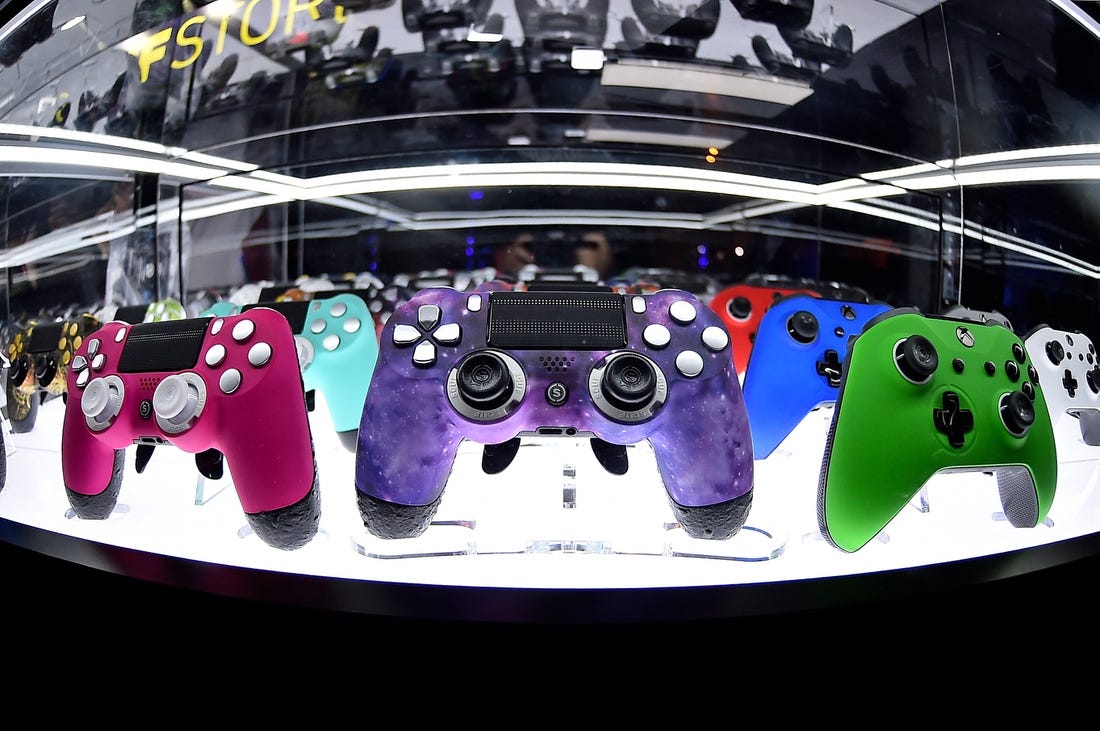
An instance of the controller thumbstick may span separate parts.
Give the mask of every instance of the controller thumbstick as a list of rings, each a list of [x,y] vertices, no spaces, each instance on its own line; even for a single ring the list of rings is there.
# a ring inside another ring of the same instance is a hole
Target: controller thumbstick
[[[118,390],[101,377],[89,382],[81,397],[80,407],[82,411],[88,419],[100,425],[105,424],[118,414],[121,408],[121,395]]]
[[[748,319],[752,311],[752,305],[749,299],[743,296],[738,296],[729,301],[729,311],[732,317],[738,320],[743,320]]]
[[[479,352],[468,356],[459,368],[457,375],[457,384],[459,395],[466,404],[473,408],[484,411],[496,409],[506,404],[513,393],[513,383],[511,375],[503,359],[491,352]]]
[[[926,337],[919,335],[911,335],[901,343],[895,354],[895,358],[899,371],[909,380],[915,383],[922,383],[932,376],[938,366],[938,354],[933,344]]]
[[[1035,413],[1032,401],[1021,391],[1013,391],[1002,398],[1000,408],[1002,419],[1007,429],[1016,436],[1021,436],[1028,430],[1035,420]]]
[[[31,364],[30,355],[24,354],[11,363],[9,370],[9,377],[13,385],[17,387],[22,385],[30,372]]]
[[[182,376],[178,374],[167,377],[159,384],[154,392],[152,400],[153,410],[159,418],[173,425],[180,425],[185,424],[194,417],[199,408],[199,394],[195,386]]]
[[[788,334],[795,340],[800,343],[807,344],[812,342],[817,336],[819,327],[817,318],[810,312],[803,310],[795,312],[788,320],[787,325]]]
[[[611,405],[620,410],[630,412],[642,409],[651,401],[657,387],[657,377],[653,367],[648,360],[636,354],[627,353],[611,359],[604,372],[601,385],[604,396]]]
[[[52,354],[40,357],[36,365],[36,378],[40,387],[45,388],[54,380],[58,370],[58,362],[56,357]]]

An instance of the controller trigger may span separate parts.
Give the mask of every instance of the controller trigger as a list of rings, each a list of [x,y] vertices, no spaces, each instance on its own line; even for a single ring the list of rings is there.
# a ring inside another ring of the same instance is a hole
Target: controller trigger
[[[139,475],[143,472],[150,460],[155,448],[153,444],[142,443],[137,445],[135,453],[135,470]]]
[[[221,479],[224,473],[224,455],[218,450],[214,448],[210,448],[195,455],[196,465],[200,473],[205,477],[212,480],[217,480]]]
[[[629,468],[629,461],[626,446],[615,444],[593,437],[590,442],[593,453],[599,463],[610,473],[616,475],[625,475]]]
[[[497,444],[487,444],[483,445],[482,467],[485,474],[498,474],[509,466],[517,454],[521,441],[520,437],[515,437],[505,442]]]

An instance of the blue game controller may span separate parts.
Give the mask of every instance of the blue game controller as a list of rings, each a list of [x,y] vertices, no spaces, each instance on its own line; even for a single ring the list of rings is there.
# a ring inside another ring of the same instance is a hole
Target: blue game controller
[[[792,294],[777,301],[763,314],[745,373],[743,388],[753,441],[754,459],[765,459],[779,446],[812,410],[836,401],[841,378],[841,368],[848,351],[849,338],[858,335],[868,321],[891,308],[888,304],[824,299],[805,294]]]
[[[334,296],[298,301],[260,302],[244,306],[241,312],[258,307],[274,309],[286,317],[294,334],[305,391],[318,391],[323,395],[335,429],[344,447],[355,452],[363,406],[378,356],[378,342],[373,318],[365,300],[357,294],[341,293]]]

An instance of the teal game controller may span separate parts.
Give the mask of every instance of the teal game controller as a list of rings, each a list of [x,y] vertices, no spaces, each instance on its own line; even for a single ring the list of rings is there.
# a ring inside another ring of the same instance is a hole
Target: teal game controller
[[[1058,468],[1052,424],[1039,376],[1021,339],[999,323],[929,316],[910,308],[896,308],[868,321],[861,333],[851,340],[822,462],[817,495],[817,519],[823,538],[837,549],[854,553],[875,537],[937,472],[994,472],[1005,517],[1014,528],[1034,527],[1044,521],[1054,499]]]
[[[378,355],[378,342],[373,318],[365,300],[356,294],[342,293],[328,298],[293,301],[260,302],[243,306],[242,312],[259,307],[270,308],[283,314],[290,324],[295,340],[305,390],[322,394],[341,444],[349,451],[355,451],[364,404]]]

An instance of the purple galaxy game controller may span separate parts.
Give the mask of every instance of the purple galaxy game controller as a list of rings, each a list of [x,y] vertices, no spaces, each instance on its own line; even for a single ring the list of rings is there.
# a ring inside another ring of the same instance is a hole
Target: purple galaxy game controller
[[[1036,368],[1046,399],[1052,422],[1058,425],[1068,418],[1078,420],[1082,441],[1087,445],[1100,447],[1100,364],[1094,344],[1084,333],[1058,330],[1041,324],[1025,336],[1024,344]]]
[[[466,439],[485,445],[482,467],[491,474],[503,470],[515,455],[521,435],[589,437],[597,460],[610,472],[621,475],[628,468],[625,445],[650,441],[673,512],[685,532],[693,538],[728,539],[741,530],[751,506],[754,478],[751,432],[730,350],[730,336],[717,315],[686,291],[664,290],[648,295],[621,295],[601,286],[586,290],[493,290],[491,285],[470,293],[442,287],[423,290],[396,310],[383,329],[379,357],[360,423],[355,477],[359,509],[367,530],[380,538],[415,538],[427,529],[439,505],[461,441]]]
[[[858,335],[866,323],[876,316],[891,309],[890,305],[854,301],[828,300],[805,294],[792,294],[775,302],[762,317],[746,370],[743,386],[745,403],[752,432],[755,459],[766,459],[811,411],[823,405],[835,402],[839,391],[842,365],[848,351],[848,338]]]
[[[268,545],[285,550],[298,549],[313,539],[319,528],[320,501],[314,452],[294,338],[286,318],[272,309],[258,308],[245,314],[132,324],[112,320],[82,342],[70,366],[61,447],[63,478],[70,505],[78,518],[104,520],[114,511],[121,486],[126,446],[170,444],[199,456],[214,451],[225,456],[246,518],[254,533]]]

